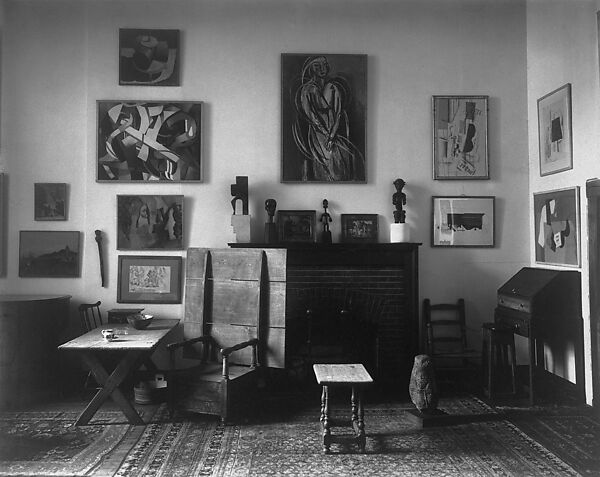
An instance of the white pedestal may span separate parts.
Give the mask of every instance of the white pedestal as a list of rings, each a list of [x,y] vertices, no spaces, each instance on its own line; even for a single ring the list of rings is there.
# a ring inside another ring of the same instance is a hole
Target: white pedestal
[[[236,243],[251,243],[250,235],[250,231],[251,215],[239,215],[235,214],[231,216],[231,225],[232,225]]]
[[[404,223],[394,223],[390,225],[390,243],[406,242],[410,242],[410,228],[408,224]]]

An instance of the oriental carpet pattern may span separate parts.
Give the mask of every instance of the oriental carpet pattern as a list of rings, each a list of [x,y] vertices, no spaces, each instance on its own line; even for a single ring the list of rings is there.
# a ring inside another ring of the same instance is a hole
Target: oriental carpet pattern
[[[450,425],[421,429],[407,418],[406,411],[411,405],[371,405],[364,410],[367,438],[366,453],[360,454],[351,436],[351,429],[335,427],[331,432],[339,439],[331,445],[331,455],[323,455],[318,418],[319,397],[310,405],[295,411],[292,406],[284,413],[275,412],[239,425],[223,425],[216,418],[180,414],[174,422],[169,420],[167,411],[162,405],[153,416],[144,416],[150,422],[146,427],[124,425],[122,414],[115,412],[103,412],[96,415],[106,425],[71,426],[77,413],[0,413],[0,475],[84,475],[133,477],[150,476],[299,476],[429,476],[565,476],[587,474],[576,470],[572,464],[579,458],[593,460],[589,439],[600,435],[600,427],[597,421],[587,421],[586,436],[558,445],[559,452],[553,452],[543,442],[557,439],[574,421],[557,422],[561,416],[547,416],[555,421],[536,421],[523,432],[517,425],[517,419],[509,420],[475,397],[442,398],[439,407],[450,415],[465,418]],[[336,402],[333,412],[335,418],[347,418],[350,410]]]

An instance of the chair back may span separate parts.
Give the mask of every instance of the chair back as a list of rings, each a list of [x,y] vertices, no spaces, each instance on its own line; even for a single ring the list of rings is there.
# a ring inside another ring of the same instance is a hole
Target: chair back
[[[102,324],[102,319],[100,311],[101,300],[94,303],[84,303],[79,305],[78,310],[79,313],[81,326],[84,333],[92,330],[101,326]]]
[[[440,354],[457,354],[464,353],[467,349],[466,329],[465,306],[464,299],[459,298],[456,303],[450,303],[432,304],[430,299],[425,299],[423,303],[423,320],[425,328],[426,338],[426,347],[427,353],[434,357]]]

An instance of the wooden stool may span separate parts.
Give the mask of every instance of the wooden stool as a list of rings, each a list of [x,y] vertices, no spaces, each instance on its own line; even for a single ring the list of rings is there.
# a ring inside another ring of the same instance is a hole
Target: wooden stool
[[[364,411],[362,399],[362,391],[365,386],[373,382],[372,378],[362,364],[314,364],[313,367],[317,382],[322,386],[321,409],[320,420],[322,429],[323,443],[323,450],[327,455],[330,451],[330,446],[332,439],[330,427],[335,426],[329,416],[329,388],[335,386],[351,386],[352,391],[351,398],[351,423],[355,433],[355,437],[360,451],[364,452],[366,444],[366,437],[364,427]]]
[[[482,355],[484,382],[484,393],[488,398],[492,399],[498,384],[495,381],[495,370],[500,367],[507,367],[510,353],[511,380],[512,386],[512,395],[516,395],[516,356],[514,334],[513,329],[492,323],[484,323],[482,326]]]

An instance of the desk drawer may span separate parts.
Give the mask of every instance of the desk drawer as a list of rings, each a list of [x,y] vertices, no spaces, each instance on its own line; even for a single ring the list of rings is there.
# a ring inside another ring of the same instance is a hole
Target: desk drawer
[[[513,329],[515,334],[526,337],[529,337],[530,331],[530,321],[529,317],[521,316],[517,313],[512,313],[507,310],[503,310],[499,311],[497,308],[495,315],[495,322],[504,326],[509,327]]]

